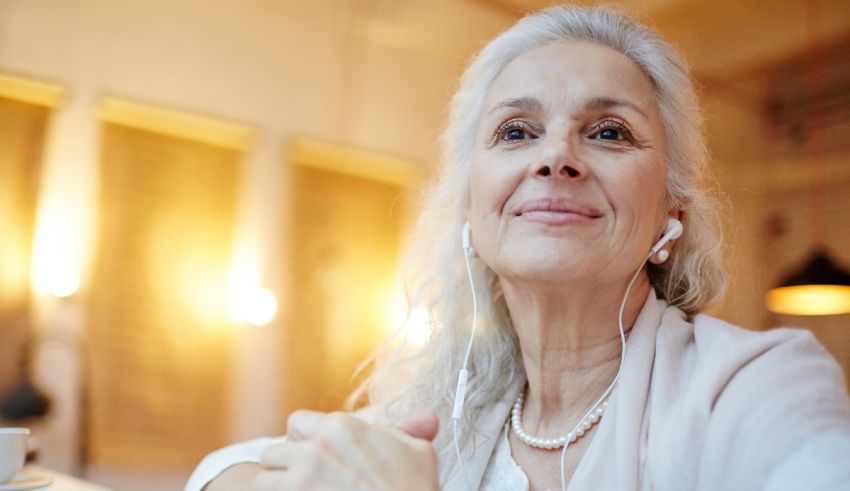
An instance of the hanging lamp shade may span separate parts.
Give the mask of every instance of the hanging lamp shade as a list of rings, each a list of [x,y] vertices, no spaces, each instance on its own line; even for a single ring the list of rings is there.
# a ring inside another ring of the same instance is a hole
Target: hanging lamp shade
[[[27,375],[22,375],[20,382],[11,392],[6,395],[0,403],[0,417],[10,421],[26,420],[32,418],[44,417],[48,413],[50,406],[50,400],[37,388],[32,383]]]
[[[810,259],[802,269],[787,276],[779,286],[769,291],[766,300],[767,307],[772,311],[780,314],[793,315],[833,315],[850,313],[850,274],[830,259],[825,250],[821,249],[816,249]]]

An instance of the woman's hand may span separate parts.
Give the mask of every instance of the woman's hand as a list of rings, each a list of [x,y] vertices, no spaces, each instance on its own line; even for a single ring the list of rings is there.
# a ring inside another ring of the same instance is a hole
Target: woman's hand
[[[281,443],[271,445],[263,452],[261,463],[264,468],[254,479],[254,491],[313,490],[392,490],[403,489],[432,491],[438,489],[437,460],[431,441],[437,433],[438,421],[434,413],[423,413],[407,419],[396,428],[369,424],[349,415],[341,413],[328,414],[312,411],[297,411],[288,418],[287,439]]]

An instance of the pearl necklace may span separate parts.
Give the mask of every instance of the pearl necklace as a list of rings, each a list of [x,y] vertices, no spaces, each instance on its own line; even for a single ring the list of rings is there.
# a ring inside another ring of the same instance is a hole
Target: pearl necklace
[[[511,423],[514,431],[521,442],[529,446],[542,449],[551,450],[562,448],[569,442],[570,444],[574,443],[588,432],[593,426],[599,422],[608,404],[607,399],[598,407],[587,415],[580,423],[574,431],[558,438],[548,439],[532,436],[527,433],[522,426],[521,419],[522,410],[524,399],[524,391],[520,393],[514,404],[511,413]]]

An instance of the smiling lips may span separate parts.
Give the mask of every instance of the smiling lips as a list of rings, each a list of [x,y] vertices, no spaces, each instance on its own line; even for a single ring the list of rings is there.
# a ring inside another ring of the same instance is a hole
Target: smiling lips
[[[559,198],[548,198],[527,201],[523,203],[515,213],[516,217],[521,217],[525,219],[550,225],[557,225],[587,222],[603,216],[599,210],[589,205],[571,199]]]

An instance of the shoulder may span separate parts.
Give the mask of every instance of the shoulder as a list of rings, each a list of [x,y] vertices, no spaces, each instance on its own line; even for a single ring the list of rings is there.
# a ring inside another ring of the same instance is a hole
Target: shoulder
[[[776,328],[763,331],[748,330],[708,315],[698,314],[689,322],[682,312],[675,308],[668,308],[664,314],[659,329],[656,348],[659,356],[675,359],[674,363],[687,375],[703,380],[715,379],[717,383],[730,382],[744,370],[757,371],[768,377],[777,372],[798,371],[826,379],[836,387],[844,388],[843,372],[831,356],[808,330],[789,328]],[[789,382],[797,381],[804,382],[804,376],[793,376]]]
[[[690,322],[675,308],[665,312],[658,333],[653,378],[657,421],[665,422],[655,433],[655,447],[661,462],[674,461],[680,466],[681,474],[711,484],[704,489],[764,489],[766,480],[779,475],[780,469],[790,466],[797,470],[814,462],[800,455],[800,449],[835,456],[821,459],[804,473],[809,480],[813,474],[828,476],[831,482],[843,475],[849,446],[835,443],[850,441],[850,407],[843,374],[839,366],[808,330],[782,328],[760,331],[747,330],[707,315],[697,315]]]
[[[834,387],[843,391],[844,383],[842,371],[832,357],[809,330],[786,328],[775,328],[763,331],[748,330],[707,315],[697,315],[693,320],[693,341],[697,367],[703,365],[710,370],[733,378],[741,372],[749,370],[756,371],[766,377],[773,378],[779,373],[789,373],[788,383],[798,382],[806,383],[806,376],[812,376],[828,380]]]
[[[819,356],[829,356],[809,330],[782,327],[761,331],[746,329],[708,315],[698,314],[693,319],[694,340],[698,348],[710,350],[728,350],[732,347],[735,352],[745,352],[753,354],[762,353],[784,345],[794,345],[799,347],[804,351]]]
[[[658,333],[653,380],[667,387],[654,389],[670,406],[676,406],[685,414],[715,430],[721,427],[730,432],[727,436],[731,438],[748,421],[754,430],[777,431],[795,425],[815,430],[814,426],[846,426],[850,420],[850,405],[844,375],[838,364],[809,331],[799,329],[779,328],[762,331],[747,330],[707,315],[697,315],[690,323],[681,315],[666,316],[672,311],[681,313],[676,309],[668,309]]]

